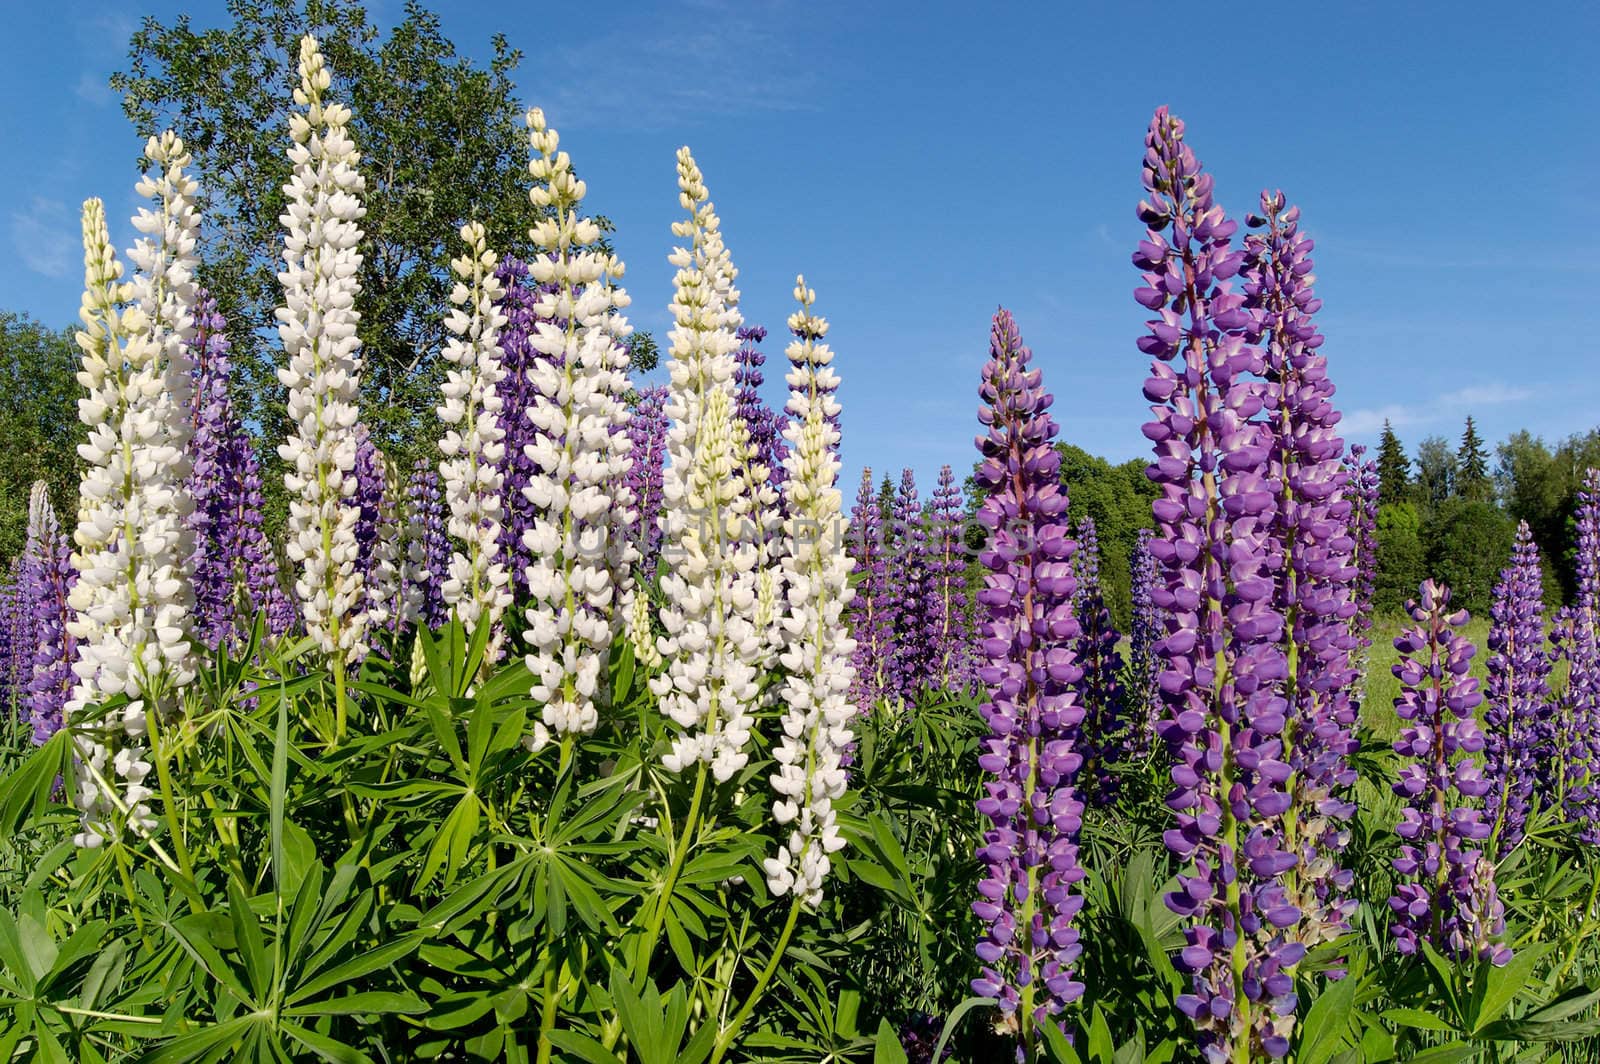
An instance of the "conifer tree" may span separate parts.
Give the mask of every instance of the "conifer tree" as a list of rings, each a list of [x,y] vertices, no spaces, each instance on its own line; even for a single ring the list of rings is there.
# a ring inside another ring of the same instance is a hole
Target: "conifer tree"
[[[1403,502],[1408,499],[1410,479],[1410,462],[1390,423],[1386,418],[1378,447],[1379,496],[1380,506]]]
[[[1456,494],[1470,501],[1490,502],[1493,498],[1493,485],[1489,476],[1487,456],[1482,439],[1478,434],[1472,417],[1468,415],[1457,458],[1457,470],[1455,484]]]

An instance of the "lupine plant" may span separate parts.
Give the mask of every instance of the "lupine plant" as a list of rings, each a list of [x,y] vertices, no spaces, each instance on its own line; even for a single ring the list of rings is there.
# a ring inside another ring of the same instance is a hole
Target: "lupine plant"
[[[1489,651],[1487,701],[1484,715],[1484,771],[1491,785],[1485,796],[1485,818],[1492,825],[1488,853],[1497,859],[1522,840],[1550,724],[1550,658],[1546,648],[1541,564],[1527,522],[1519,522],[1512,557],[1495,589],[1487,645]]]
[[[985,570],[979,629],[985,659],[978,672],[987,698],[979,709],[991,729],[978,762],[988,777],[978,811],[992,822],[977,853],[985,871],[974,910],[987,928],[976,950],[984,966],[973,990],[997,1001],[1001,1011],[1016,1027],[1023,1057],[1033,1059],[1044,1037],[1040,1030],[1084,991],[1073,970],[1081,949],[1073,920],[1083,901],[1075,886],[1084,874],[1076,859],[1083,804],[1076,785],[1083,757],[1074,747],[1083,714],[1075,687],[1083,672],[1075,660],[1073,542],[1066,515],[1068,498],[1058,483],[1059,455],[1052,449],[1057,427],[1048,411],[1053,402],[1009,312],[1001,309],[992,326],[990,360],[983,369],[979,481],[987,494],[977,516],[991,536],[979,559]]]
[[[1095,520],[1086,516],[1076,524],[1074,608],[1080,632],[1075,650],[1082,676],[1078,684],[1078,701],[1083,710],[1080,746],[1084,763],[1079,787],[1088,801],[1102,805],[1112,802],[1119,779],[1111,767],[1126,760],[1129,753],[1129,732],[1121,678],[1122,660],[1118,647],[1121,637],[1115,628],[1100,583],[1100,549]]]
[[[876,703],[889,697],[892,690],[892,665],[895,641],[895,607],[888,580],[888,550],[883,531],[883,519],[870,467],[864,469],[849,524],[849,544],[856,571],[860,575],[851,615],[851,626],[856,638],[854,700],[862,713],[868,713]]]
[[[76,578],[68,543],[52,507],[45,482],[40,481],[31,486],[28,530],[11,604],[20,619],[11,638],[14,644],[29,649],[19,657],[14,680],[18,709],[31,728],[34,743],[42,744],[61,727],[64,707],[72,691],[76,641],[68,626],[72,620],[70,597]]]

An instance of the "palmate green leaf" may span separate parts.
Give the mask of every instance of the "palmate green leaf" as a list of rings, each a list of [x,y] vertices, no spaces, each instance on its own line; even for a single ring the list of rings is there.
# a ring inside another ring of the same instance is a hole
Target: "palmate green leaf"
[[[388,991],[364,991],[292,1006],[283,1010],[285,1016],[302,1017],[331,1016],[340,1015],[415,1014],[427,1011],[428,1006],[414,994]]]
[[[885,1018],[880,1020],[874,1043],[873,1064],[908,1064],[908,1058],[894,1027]]]
[[[423,934],[411,932],[332,967],[294,988],[286,997],[286,1003],[292,1006],[326,990],[342,984],[353,984],[363,977],[393,964],[414,952],[423,940]],[[314,966],[308,965],[305,975],[317,970]]]
[[[1526,990],[1535,969],[1552,948],[1548,943],[1534,943],[1517,952],[1504,967],[1495,967],[1486,960],[1480,961],[1475,975],[1470,1007],[1466,1019],[1474,1038],[1486,1027],[1501,1017],[1509,1006]]]
[[[1299,1027],[1295,1057],[1297,1064],[1327,1064],[1335,1054],[1356,1043],[1359,1035],[1354,1026],[1354,1008],[1357,980],[1352,976],[1329,984],[1313,1001]]]
[[[280,1025],[284,1034],[311,1050],[318,1057],[333,1064],[371,1064],[371,1059],[366,1053],[328,1036],[319,1033],[307,1027],[284,1020]]]
[[[146,1053],[139,1058],[141,1064],[187,1064],[209,1058],[219,1059],[213,1055],[219,1050],[226,1050],[243,1037],[259,1020],[257,1016],[247,1014],[215,1025],[207,1026],[179,1036]]]
[[[9,841],[32,819],[44,813],[51,803],[51,795],[56,778],[70,779],[72,767],[71,729],[62,728],[28,756],[21,765],[0,779],[0,842]]]
[[[618,1057],[593,1038],[575,1031],[558,1028],[547,1033],[553,1047],[574,1055],[576,1059],[595,1064],[618,1064]]]

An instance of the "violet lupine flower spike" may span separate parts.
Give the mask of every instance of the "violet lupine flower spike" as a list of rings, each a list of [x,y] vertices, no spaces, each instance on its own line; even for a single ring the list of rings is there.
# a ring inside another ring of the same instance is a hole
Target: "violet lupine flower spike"
[[[963,540],[965,513],[961,493],[949,464],[941,467],[933,499],[929,563],[933,605],[932,637],[934,678],[937,686],[953,692],[967,692],[973,684],[972,620],[966,579],[965,544]]]
[[[1373,604],[1377,573],[1377,525],[1379,502],[1380,475],[1376,458],[1366,458],[1366,447],[1355,444],[1350,451],[1350,464],[1355,492],[1352,534],[1355,545],[1356,582],[1354,590],[1355,612],[1351,619],[1351,628],[1358,642],[1356,672],[1358,676],[1364,676],[1372,640]],[[1351,697],[1359,700],[1358,693],[1353,692]]]
[[[986,699],[979,709],[991,731],[978,761],[989,778],[977,809],[992,822],[977,853],[985,868],[974,910],[987,929],[977,948],[983,975],[972,984],[977,995],[996,999],[1003,1012],[1017,1015],[1025,1048],[1031,1051],[1036,1030],[1084,992],[1072,969],[1081,951],[1073,919],[1084,901],[1073,889],[1083,876],[1077,844],[1083,806],[1074,783],[1082,760],[1073,743],[1083,716],[1073,688],[1082,675],[1073,652],[1079,628],[1072,612],[1074,546],[1066,519],[1067,498],[1059,483],[1059,456],[1052,445],[1058,428],[1048,412],[1052,401],[1008,311],[1000,309],[993,320],[990,361],[984,366],[979,419],[988,431],[975,440],[983,458],[977,476],[987,495],[977,517],[991,534],[980,556],[985,586],[979,594],[979,632],[984,661],[978,671]]]
[[[1485,711],[1485,773],[1492,785],[1485,797],[1485,814],[1492,827],[1488,854],[1497,860],[1521,841],[1536,777],[1543,773],[1540,755],[1541,735],[1547,730],[1550,710],[1549,674],[1551,662],[1545,648],[1541,569],[1538,551],[1526,522],[1519,522],[1512,557],[1494,591],[1488,640],[1488,705]]]
[[[934,669],[933,635],[936,621],[933,578],[930,569],[929,525],[919,501],[913,470],[903,469],[891,511],[891,536],[896,548],[886,554],[886,574],[890,606],[894,622],[894,639],[889,666],[890,692],[902,707],[914,706],[919,687],[927,682]]]
[[[448,618],[448,608],[443,598],[442,584],[450,562],[451,550],[445,529],[445,509],[438,474],[432,462],[420,457],[415,463],[406,488],[408,523],[414,528],[415,542],[420,549],[420,559],[408,558],[409,579],[419,585],[418,622],[432,631],[438,630]]]
[[[1193,991],[1178,1001],[1199,1029],[1202,1052],[1213,1064],[1287,1054],[1296,1001],[1290,969],[1306,952],[1282,932],[1301,918],[1285,894],[1282,877],[1297,861],[1282,845],[1280,820],[1287,807],[1283,703],[1276,690],[1285,674],[1269,561],[1275,496],[1265,477],[1271,436],[1252,418],[1262,409],[1262,384],[1245,376],[1263,370],[1260,354],[1243,341],[1253,318],[1227,284],[1244,259],[1230,244],[1236,226],[1213,201],[1213,183],[1183,140],[1184,124],[1161,107],[1148,128],[1143,175],[1148,197],[1137,210],[1149,228],[1132,260],[1145,273],[1134,298],[1156,314],[1138,347],[1156,359],[1144,389],[1157,419],[1143,427],[1157,457],[1146,473],[1161,489],[1152,509],[1159,530],[1150,547],[1164,568],[1165,583],[1153,597],[1168,614],[1161,685],[1168,712],[1161,734],[1178,755],[1169,803],[1178,825],[1164,836],[1171,852],[1192,865],[1166,903],[1186,919],[1182,966],[1193,975]]]
[[[788,346],[790,396],[787,405],[784,491],[788,505],[781,562],[786,596],[781,621],[788,635],[780,661],[785,673],[781,698],[783,736],[773,753],[777,769],[769,780],[779,798],[772,806],[774,820],[791,831],[776,855],[761,861],[772,894],[791,893],[813,909],[821,903],[831,854],[844,847],[832,804],[845,793],[847,776],[840,762],[852,739],[851,656],[855,648],[843,620],[853,593],[848,583],[852,562],[845,551],[841,527],[842,496],[837,486],[839,434],[833,423],[839,412],[832,350],[823,341],[828,322],[812,312],[815,295],[798,276],[795,293],[801,307],[788,321],[796,340]]]
[[[359,289],[363,177],[357,169],[359,155],[349,135],[350,108],[324,99],[332,78],[314,37],[304,37],[300,44],[298,85],[289,119],[291,178],[286,186],[284,269],[279,275],[285,304],[275,311],[287,359],[277,374],[288,390],[289,439],[279,448],[289,500],[287,557],[297,568],[295,587],[307,633],[332,661],[336,674],[365,654],[367,619],[355,529],[361,510],[355,505],[359,382],[362,364],[354,305]]]
[[[765,358],[758,346],[765,340],[767,333],[763,326],[742,326],[735,334],[741,345],[735,353],[737,367],[734,379],[737,392],[737,409],[746,426],[753,463],[769,470],[770,484],[775,491],[780,491],[784,478],[785,438],[783,434],[786,423],[782,415],[768,407],[760,397],[759,390],[764,381],[763,367]],[[781,494],[777,505],[783,506]]]
[[[1356,776],[1349,759],[1356,751],[1357,712],[1350,694],[1361,678],[1356,669],[1358,642],[1351,630],[1357,574],[1344,445],[1336,430],[1340,416],[1331,401],[1335,391],[1312,317],[1322,304],[1314,295],[1313,242],[1298,229],[1299,208],[1286,206],[1283,193],[1261,193],[1259,214],[1251,214],[1242,276],[1247,308],[1255,316],[1248,338],[1263,345],[1267,418],[1273,429],[1267,477],[1278,498],[1270,527],[1273,555],[1281,557],[1274,602],[1283,619],[1280,647],[1287,672],[1281,688],[1286,705],[1285,754],[1294,773],[1288,786],[1293,802],[1283,819],[1284,847],[1300,859],[1285,875],[1289,901],[1301,911],[1301,921],[1288,932],[1309,949],[1332,941],[1345,932],[1357,902],[1348,896],[1354,875],[1339,862],[1349,838],[1348,822],[1356,810],[1351,798]]]
[[[1394,915],[1391,929],[1400,953],[1416,954],[1422,940],[1456,960],[1485,959],[1502,966],[1510,960],[1511,950],[1498,940],[1504,931],[1504,911],[1495,891],[1493,861],[1475,847],[1489,839],[1492,828],[1469,802],[1484,797],[1492,787],[1474,757],[1486,744],[1472,713],[1481,700],[1476,679],[1467,675],[1475,647],[1459,630],[1468,620],[1467,610],[1449,611],[1449,589],[1428,580],[1406,610],[1417,624],[1394,640],[1402,659],[1392,668],[1402,687],[1394,709],[1405,724],[1393,746],[1406,760],[1393,790],[1408,802],[1395,831],[1404,841],[1393,866],[1400,879],[1388,904]]]
[[[618,282],[624,264],[598,245],[600,228],[581,213],[586,190],[541,111],[532,108],[527,115],[530,137],[530,202],[542,215],[528,233],[540,253],[528,266],[541,291],[534,311],[538,325],[528,344],[542,356],[528,368],[535,394],[528,415],[535,432],[527,454],[536,466],[523,492],[533,516],[523,541],[532,556],[526,575],[531,601],[525,615],[533,696],[543,703],[542,715],[525,742],[537,750],[553,736],[560,743],[593,731],[599,721],[595,697],[609,649],[631,614],[635,552],[630,532],[636,517],[635,500],[626,479],[632,462],[626,429],[629,353],[623,342],[633,330],[621,312],[631,301]]]
[[[22,630],[29,642],[22,647],[17,677],[20,708],[31,726],[34,743],[41,745],[62,726],[64,709],[74,687],[73,665],[77,654],[76,640],[68,628],[72,615],[69,597],[77,576],[73,566],[70,546],[51,505],[45,481],[36,481],[31,488],[27,535],[15,590],[15,605],[26,617]]]
[[[441,390],[443,401],[436,411],[447,429],[437,445],[444,456],[439,472],[449,510],[448,530],[458,543],[442,586],[443,599],[469,633],[485,625],[491,630],[483,659],[486,666],[500,659],[505,635],[500,617],[511,604],[510,574],[504,563],[502,543],[505,513],[503,504],[505,447],[499,387],[505,377],[498,336],[505,320],[499,306],[503,292],[496,274],[497,254],[488,248],[485,228],[472,221],[458,231],[466,251],[451,262],[455,278],[446,326],[451,334],[442,353],[451,366]]]
[[[627,476],[636,501],[638,517],[634,527],[640,558],[640,570],[647,583],[654,580],[660,553],[661,539],[660,522],[663,473],[668,422],[664,411],[669,389],[664,386],[652,386],[640,390],[637,403],[628,424],[633,463]]]
[[[1121,681],[1122,661],[1117,646],[1121,636],[1116,630],[1100,584],[1100,555],[1096,524],[1087,516],[1076,525],[1077,550],[1074,555],[1075,587],[1074,609],[1080,631],[1075,650],[1082,675],[1077,687],[1077,700],[1084,713],[1077,746],[1084,760],[1078,787],[1085,799],[1101,807],[1115,800],[1119,780],[1110,766],[1127,759],[1131,739]]]
[[[262,527],[263,504],[258,459],[231,398],[229,345],[225,321],[209,294],[200,288],[196,297],[195,332],[189,344],[195,382],[191,412],[191,470],[187,487],[194,504],[188,521],[195,540],[190,565],[195,591],[195,635],[211,650],[223,644],[234,646],[249,633],[256,611],[265,610],[267,632],[282,636],[294,623],[294,608],[279,583],[276,557]]]
[[[357,447],[355,464],[351,476],[357,488],[346,504],[358,515],[354,527],[354,538],[357,548],[355,571],[361,582],[361,612],[367,632],[386,629],[390,619],[389,613],[398,579],[397,529],[392,499],[388,495],[388,462],[363,423],[356,426]],[[364,643],[353,661],[365,656],[367,648]]]
[[[1600,470],[1588,469],[1577,495],[1575,563],[1577,586],[1574,604],[1559,612],[1552,639],[1568,666],[1568,682],[1558,702],[1558,720],[1549,737],[1562,765],[1553,797],[1564,807],[1568,820],[1579,825],[1579,838],[1588,843],[1600,842]]]
[[[1145,757],[1157,748],[1157,728],[1164,712],[1159,682],[1161,662],[1156,650],[1167,629],[1165,611],[1156,605],[1154,598],[1161,580],[1160,566],[1150,548],[1153,530],[1143,527],[1137,531],[1135,546],[1130,563],[1131,618],[1126,679],[1124,689],[1130,728],[1130,753]]]
[[[539,468],[529,449],[538,434],[529,415],[538,397],[533,371],[547,359],[529,341],[538,334],[540,300],[548,287],[533,284],[527,264],[509,255],[500,260],[494,274],[502,289],[497,308],[504,320],[499,337],[504,375],[496,390],[501,403],[499,425],[504,434],[501,468],[504,521],[500,542],[515,598],[525,597],[527,573],[534,557],[524,541],[535,517],[524,491]]]
[[[853,664],[856,676],[853,700],[862,714],[869,714],[875,704],[889,696],[891,689],[890,676],[895,643],[892,606],[887,577],[887,552],[882,529],[882,515],[870,467],[863,470],[857,498],[849,522],[848,540],[855,570],[863,574],[857,588],[850,615],[851,631],[857,644]]]

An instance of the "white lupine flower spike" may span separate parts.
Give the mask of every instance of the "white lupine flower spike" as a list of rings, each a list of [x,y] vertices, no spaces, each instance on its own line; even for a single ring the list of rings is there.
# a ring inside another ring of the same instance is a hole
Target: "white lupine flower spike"
[[[734,270],[700,171],[686,147],[677,156],[681,205],[691,213],[688,220],[673,224],[674,235],[689,240],[689,247],[675,249],[669,260],[677,268],[670,339],[667,462],[663,477],[663,555],[668,567],[662,579],[664,635],[657,642],[667,669],[649,681],[663,711],[680,729],[662,763],[674,773],[703,762],[718,782],[726,782],[745,766],[753,711],[759,699],[758,670],[769,645],[767,632],[757,624],[761,601],[760,556],[744,471],[749,451],[742,424],[734,408],[736,330],[741,322]]]
[[[506,319],[498,306],[504,290],[494,273],[498,257],[487,245],[484,227],[473,221],[459,231],[467,252],[451,262],[457,279],[450,297],[455,306],[445,321],[451,336],[443,352],[451,367],[442,388],[443,402],[437,413],[448,428],[438,444],[446,459],[438,466],[449,513],[447,529],[457,542],[442,589],[443,599],[470,632],[485,624],[491,629],[485,663],[498,660],[504,637],[499,620],[513,598],[500,540],[505,518],[503,460],[505,431],[499,420],[503,403],[496,389],[505,376],[499,336]]]
[[[847,785],[840,757],[850,742],[855,709],[848,695],[854,678],[851,659],[854,648],[843,614],[854,593],[848,582],[853,562],[844,549],[841,494],[837,487],[839,431],[834,427],[839,411],[831,350],[821,341],[827,323],[810,312],[815,296],[799,277],[795,293],[802,307],[788,322],[797,339],[788,346],[790,395],[786,410],[791,416],[783,434],[790,447],[783,463],[788,475],[784,488],[789,516],[785,523],[786,549],[782,560],[787,598],[783,619],[788,641],[780,660],[784,670],[782,738],[774,754],[778,769],[770,779],[775,792],[774,819],[791,827],[789,837],[776,855],[762,861],[769,887],[775,895],[790,893],[813,908],[820,904],[832,854],[844,845],[832,807]]]
[[[297,567],[295,584],[307,631],[340,668],[366,654],[366,596],[358,567],[357,508],[347,503],[356,491],[357,405],[361,367],[355,303],[359,282],[363,179],[356,167],[360,158],[347,132],[350,109],[322,98],[332,81],[314,37],[301,40],[298,86],[289,120],[293,175],[286,187],[284,269],[279,275],[286,303],[275,311],[287,359],[277,374],[288,390],[288,415],[294,429],[279,453],[288,466],[284,474],[289,500],[287,555]]]
[[[89,432],[79,451],[85,462],[74,561],[80,576],[68,599],[75,616],[68,628],[78,641],[77,682],[64,711],[69,721],[117,694],[128,696],[118,725],[81,731],[75,741],[81,765],[75,788],[83,825],[74,842],[92,848],[118,835],[120,825],[143,835],[156,822],[148,802],[147,713],[171,716],[179,707],[182,689],[196,676],[191,639],[192,590],[186,565],[192,551],[187,490],[190,372],[185,344],[192,337],[198,213],[194,205],[195,182],[183,172],[191,160],[177,136],[151,137],[144,152],[152,167],[136,188],[156,206],[140,210],[133,224],[142,235],[129,254],[138,270],[132,283],[123,283],[100,200],[89,200],[83,209],[86,285],[77,340],[82,350],[80,417]],[[121,793],[105,794],[105,782],[113,781]]]
[[[535,435],[526,452],[537,467],[523,491],[534,513],[524,540],[534,559],[525,574],[533,602],[526,612],[529,668],[535,678],[532,694],[545,705],[526,745],[536,750],[549,741],[593,732],[599,720],[594,698],[610,647],[633,613],[631,570],[639,555],[631,538],[635,501],[625,479],[631,465],[627,402],[629,354],[622,341],[633,331],[621,311],[631,300],[615,281],[624,274],[624,263],[596,247],[600,228],[580,213],[586,185],[574,176],[567,152],[558,151],[559,137],[538,108],[529,111],[531,202],[542,215],[529,234],[539,251],[528,265],[533,280],[540,286],[531,345],[541,356],[527,372],[536,396],[528,413]]]

